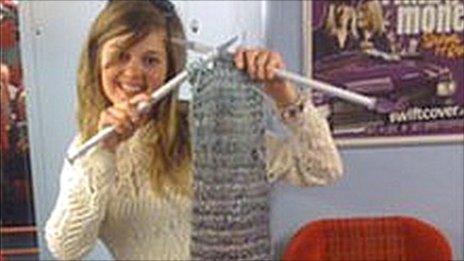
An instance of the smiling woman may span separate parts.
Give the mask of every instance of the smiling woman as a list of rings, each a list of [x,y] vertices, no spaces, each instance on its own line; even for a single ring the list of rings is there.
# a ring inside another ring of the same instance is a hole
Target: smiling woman
[[[51,251],[56,257],[64,259],[79,259],[92,249],[98,238],[102,239],[117,260],[191,260],[191,253],[193,192],[191,142],[186,113],[180,110],[176,91],[165,97],[150,111],[139,113],[136,109],[140,103],[148,101],[150,94],[182,70],[185,63],[185,50],[182,46],[170,44],[170,38],[184,39],[184,33],[177,13],[166,7],[171,3],[166,0],[140,1],[111,1],[105,7],[91,27],[89,37],[82,51],[78,74],[78,134],[69,149],[73,150],[109,124],[115,128],[116,134],[106,139],[72,164],[65,160],[57,203],[47,223],[45,236]],[[300,186],[324,185],[333,181],[341,175],[341,162],[326,122],[315,110],[307,95],[299,95],[295,88],[287,82],[276,78],[272,71],[285,66],[279,53],[263,50],[242,48],[237,51],[229,65],[254,81],[263,83],[263,90],[278,103],[277,118],[291,109],[294,113],[283,122],[295,133],[282,141],[273,136],[266,139],[269,152],[266,158],[266,176],[261,180],[283,179]]]

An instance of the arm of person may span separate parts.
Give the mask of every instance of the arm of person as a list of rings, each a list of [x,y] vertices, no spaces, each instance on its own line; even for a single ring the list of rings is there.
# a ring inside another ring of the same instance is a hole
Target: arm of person
[[[290,135],[280,138],[270,135],[266,135],[267,155],[267,170],[268,180],[272,182],[278,180],[282,180],[293,185],[305,187],[310,186],[320,186],[332,183],[341,177],[343,170],[341,158],[336,147],[326,120],[313,105],[309,91],[302,93],[298,101],[294,104],[279,109],[278,113],[281,120],[290,131]]]
[[[284,138],[278,138],[274,136],[268,136],[266,143],[267,149],[267,163],[268,177],[270,181],[281,179],[298,186],[326,185],[338,179],[342,173],[342,163],[325,118],[320,115],[312,103],[310,93],[298,93],[295,87],[287,81],[275,77],[275,69],[283,69],[285,66],[279,53],[261,49],[238,49],[234,57],[234,61],[238,69],[245,70],[252,79],[261,81],[265,83],[264,91],[277,105],[279,115],[291,114],[280,118],[291,131],[291,134]]]
[[[72,165],[66,159],[61,173],[59,194],[54,208],[45,226],[45,236],[49,249],[56,258],[67,260],[76,260],[85,256],[94,246],[98,237],[100,227],[105,216],[105,212],[109,197],[109,191],[112,186],[115,169],[114,158],[114,154],[96,145],[88,154],[77,160]],[[71,145],[71,149],[75,146]]]

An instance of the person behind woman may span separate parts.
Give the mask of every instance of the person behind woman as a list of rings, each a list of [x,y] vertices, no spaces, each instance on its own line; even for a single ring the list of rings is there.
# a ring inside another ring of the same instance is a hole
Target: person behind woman
[[[350,5],[351,1],[349,0],[338,0],[332,1],[328,5],[324,22],[322,27],[315,30],[313,34],[313,56],[315,61],[326,56],[341,53],[339,52],[354,50],[358,49],[359,43],[359,38],[356,26],[356,22],[355,9]]]
[[[11,117],[10,113],[11,109],[10,100],[10,92],[9,88],[10,82],[10,74],[8,66],[5,64],[1,63],[0,66],[1,79],[0,80],[0,97],[1,101],[0,106],[1,104],[0,119],[1,119],[0,124],[0,154],[3,160],[5,156],[3,155],[8,155],[8,151],[10,147],[8,133],[10,126],[11,122],[10,117]]]
[[[192,163],[188,123],[185,114],[181,111],[175,93],[168,96],[150,111],[144,114],[137,113],[136,108],[139,103],[148,100],[148,95],[184,68],[186,50],[181,46],[170,44],[170,37],[185,38],[180,20],[167,1],[112,1],[103,9],[92,26],[86,43],[83,48],[78,71],[78,135],[69,148],[74,149],[107,125],[115,126],[117,134],[92,149],[89,153],[70,164],[66,160],[61,175],[59,196],[45,228],[45,235],[50,251],[59,259],[80,259],[92,249],[97,239],[101,239],[116,259],[125,260],[188,260],[190,255],[189,247],[190,243],[192,194]],[[267,169],[269,181],[281,179],[300,186],[326,185],[337,179],[342,174],[342,165],[325,119],[320,117],[306,94],[299,94],[292,85],[273,76],[272,69],[284,67],[280,54],[263,49],[239,49],[234,55],[234,63],[239,70],[245,70],[254,80],[265,82],[265,90],[277,103],[284,122],[295,133],[281,140],[267,136]]]

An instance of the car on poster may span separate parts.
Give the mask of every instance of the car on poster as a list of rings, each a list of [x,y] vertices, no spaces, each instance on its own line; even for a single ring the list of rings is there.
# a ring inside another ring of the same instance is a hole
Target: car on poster
[[[440,65],[425,61],[420,57],[390,59],[379,56],[375,56],[362,52],[348,52],[325,58],[315,63],[313,75],[317,79],[350,91],[366,95],[371,97],[387,99],[393,103],[396,111],[401,111],[413,106],[445,106],[453,104],[453,96],[456,92],[456,83],[450,69]],[[336,133],[349,132],[361,132],[370,128],[379,127],[379,132],[386,131],[382,127],[384,123],[389,121],[389,114],[383,114],[368,110],[363,107],[320,93],[315,93],[315,102],[319,105],[325,106]]]

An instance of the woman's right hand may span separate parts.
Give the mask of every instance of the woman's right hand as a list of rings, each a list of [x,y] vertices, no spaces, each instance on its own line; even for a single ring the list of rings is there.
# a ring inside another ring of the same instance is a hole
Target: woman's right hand
[[[115,134],[111,135],[107,138],[101,141],[101,147],[114,153],[119,144],[133,135],[137,128],[147,123],[149,119],[149,113],[143,112],[139,112],[137,108],[141,102],[148,102],[150,98],[147,94],[139,94],[126,101],[115,104],[101,112],[100,114],[98,126],[99,130],[109,126],[114,126],[115,130]]]

